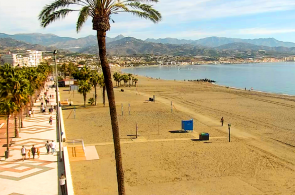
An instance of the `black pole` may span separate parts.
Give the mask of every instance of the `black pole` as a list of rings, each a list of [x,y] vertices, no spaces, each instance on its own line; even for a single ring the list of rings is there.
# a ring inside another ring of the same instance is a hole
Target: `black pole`
[[[229,128],[229,143],[230,141],[230,126]]]

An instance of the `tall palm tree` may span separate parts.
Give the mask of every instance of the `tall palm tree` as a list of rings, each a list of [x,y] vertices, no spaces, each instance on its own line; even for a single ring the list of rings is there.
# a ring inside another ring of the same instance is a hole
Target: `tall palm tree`
[[[122,75],[122,78],[124,82],[125,87],[126,87],[126,83],[128,83],[129,77],[128,75]]]
[[[132,78],[132,74],[130,72],[128,75],[129,85],[129,87],[131,87],[130,82]]]
[[[86,107],[86,99],[87,93],[91,91],[91,85],[88,81],[84,80],[80,80],[79,83],[79,87],[78,92],[82,94],[84,98],[84,107]]]
[[[136,85],[138,81],[138,80],[139,79],[135,78],[133,79],[135,83],[135,88],[136,86]]]
[[[39,16],[42,26],[45,27],[56,20],[66,17],[71,12],[79,10],[68,9],[69,6],[81,6],[81,7],[76,27],[77,32],[79,32],[89,16],[92,17],[92,28],[97,32],[97,36],[99,51],[99,55],[104,76],[108,96],[114,143],[115,154],[117,175],[118,189],[119,194],[125,194],[124,181],[124,177],[121,154],[119,131],[116,108],[115,100],[112,81],[110,67],[107,60],[106,49],[106,32],[110,30],[110,22],[112,14],[117,14],[123,12],[127,12],[139,17],[150,20],[155,23],[161,20],[161,14],[149,4],[158,2],[158,0],[122,0],[124,1],[116,0],[56,0],[52,3],[44,7]],[[143,2],[147,2],[148,4],[144,4]]]
[[[113,77],[116,82],[116,86],[118,86],[120,75],[118,72],[115,72],[113,75]]]
[[[103,95],[102,93],[103,100],[103,104],[105,107],[105,95],[106,87],[105,83],[104,76],[102,73],[100,76],[99,84],[103,89]]]
[[[9,155],[9,148],[10,142],[9,137],[10,139],[9,134],[9,119],[10,115],[14,113],[18,108],[16,104],[8,99],[4,99],[6,100],[1,100],[0,103],[0,113],[6,115],[7,117],[7,133],[6,131],[7,137],[7,147],[8,157]]]
[[[100,76],[97,71],[93,71],[91,74],[90,81],[94,87],[95,91],[95,104],[96,106],[97,96],[97,86],[100,82],[101,79]]]

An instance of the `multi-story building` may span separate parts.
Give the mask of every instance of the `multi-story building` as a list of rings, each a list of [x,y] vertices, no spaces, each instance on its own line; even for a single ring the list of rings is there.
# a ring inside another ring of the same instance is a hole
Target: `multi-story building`
[[[8,63],[15,67],[16,66],[18,66],[23,67],[21,66],[35,67],[39,65],[42,61],[42,51],[31,50],[27,50],[25,56],[23,56],[19,54],[13,54],[9,53],[1,56],[1,57],[4,62],[4,63]]]

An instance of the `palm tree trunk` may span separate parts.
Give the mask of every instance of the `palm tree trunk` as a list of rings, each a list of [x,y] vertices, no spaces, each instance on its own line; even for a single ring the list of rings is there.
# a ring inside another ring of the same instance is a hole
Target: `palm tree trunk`
[[[86,107],[86,94],[87,93],[83,94],[84,98],[84,107]]]
[[[95,105],[96,107],[97,95],[97,86],[95,85],[94,89],[95,87]]]
[[[18,124],[17,114],[16,116],[15,114],[15,138],[19,138]]]
[[[112,128],[114,145],[115,153],[116,167],[117,175],[118,191],[119,195],[124,195],[125,193],[124,180],[124,173],[122,163],[122,158],[120,144],[119,128],[118,123],[116,108],[115,99],[112,80],[111,75],[110,67],[107,60],[106,53],[106,44],[105,40],[106,36],[106,32],[104,31],[97,31],[97,35],[100,59],[105,81],[105,84],[107,91],[109,105],[110,113]]]
[[[103,86],[103,104],[105,107],[105,96],[106,86]]]
[[[7,146],[8,156],[9,154],[9,140],[10,142],[9,137],[9,115],[7,115],[7,133],[6,131],[7,137]]]

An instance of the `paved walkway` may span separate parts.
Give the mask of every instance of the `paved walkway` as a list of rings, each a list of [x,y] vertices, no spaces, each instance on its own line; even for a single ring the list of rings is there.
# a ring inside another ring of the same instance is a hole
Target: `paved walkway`
[[[49,124],[49,119],[50,115],[47,108],[47,113],[40,113],[40,103],[38,100],[34,108],[34,116],[24,119],[24,128],[21,129],[20,138],[12,138],[16,142],[12,146],[10,152],[11,157],[6,160],[2,158],[0,162],[0,195],[54,195],[61,194],[58,182],[58,177],[63,171],[63,163],[58,162],[58,157],[59,151],[55,121],[55,110],[52,115],[53,119],[52,125]],[[21,155],[20,150],[23,144],[26,149],[30,149],[34,144],[37,149],[39,147],[41,153],[39,158],[37,154],[34,159],[28,159],[24,161],[21,160]],[[48,140],[54,140],[56,143],[56,152],[54,155],[46,153],[45,142]],[[54,99],[50,99],[50,103],[55,103],[55,89],[50,88],[48,94],[54,95]]]

